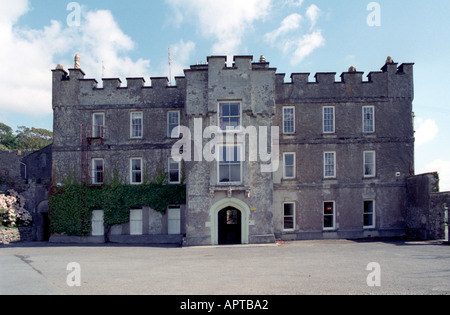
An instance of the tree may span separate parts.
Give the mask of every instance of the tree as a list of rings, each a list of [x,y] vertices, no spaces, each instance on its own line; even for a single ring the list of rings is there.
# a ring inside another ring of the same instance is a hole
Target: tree
[[[52,143],[53,138],[53,134],[50,130],[35,128],[34,127],[30,128],[23,126],[19,127],[17,131],[13,132],[12,128],[7,125],[3,123],[0,123],[0,151],[13,151],[17,150],[28,151],[32,151],[39,150],[47,146]]]
[[[0,150],[4,151],[11,150],[15,150],[17,146],[17,138],[14,134],[12,128],[5,124],[0,122]]]
[[[53,139],[53,134],[50,130],[35,128],[29,128],[24,126],[20,126],[17,135],[17,149],[19,150],[30,151],[39,150],[51,144]]]

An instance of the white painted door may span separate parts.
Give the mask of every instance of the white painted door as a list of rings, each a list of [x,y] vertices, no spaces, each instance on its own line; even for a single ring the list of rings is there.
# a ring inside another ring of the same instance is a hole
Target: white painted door
[[[140,208],[139,210],[131,210],[130,213],[130,235],[142,235],[143,233],[143,212]]]
[[[92,214],[92,235],[95,236],[103,236],[104,234],[104,211],[102,210],[94,210]]]
[[[181,212],[180,208],[169,208],[168,211],[168,234],[171,235],[177,235],[181,234]]]

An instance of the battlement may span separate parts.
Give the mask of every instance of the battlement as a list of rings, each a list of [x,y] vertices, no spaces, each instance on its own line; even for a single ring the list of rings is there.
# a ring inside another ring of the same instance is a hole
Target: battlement
[[[389,57],[385,64],[380,71],[369,72],[365,81],[363,72],[359,72],[353,67],[341,74],[339,80],[336,72],[320,72],[315,74],[312,81],[310,73],[292,73],[290,82],[285,82],[285,74],[276,72],[276,68],[272,68],[263,55],[258,62],[253,62],[253,55],[234,56],[232,65],[227,65],[227,56],[211,56],[207,58],[207,62],[194,65],[184,71],[185,77],[175,77],[175,85],[170,85],[168,77],[151,77],[148,86],[145,79],[141,77],[134,77],[126,78],[126,85],[118,78],[103,78],[101,88],[96,79],[85,78],[85,73],[79,68],[79,59],[74,68],[66,70],[60,65],[53,71],[53,106],[109,104],[118,104],[141,103],[186,104],[187,81],[193,87],[208,86],[209,93],[215,93],[222,98],[226,99],[234,95],[252,102],[250,89],[256,90],[261,88],[271,90],[275,88],[273,96],[277,102],[295,102],[299,100],[318,99],[385,98],[392,97],[414,99],[413,63],[405,63],[398,65]],[[207,113],[215,108],[213,100],[211,100]],[[269,100],[263,103],[270,104]]]
[[[413,63],[403,63],[399,67],[397,63],[387,63],[381,69],[381,71],[371,72],[367,75],[367,80],[363,80],[364,72],[359,72],[353,67],[340,75],[340,80],[336,80],[337,72],[321,72],[314,75],[314,81],[310,81],[311,73],[292,73],[290,82],[285,82],[285,74],[276,74],[277,96],[279,101],[287,101],[287,99],[298,99],[339,98],[352,98],[375,97],[383,98],[388,97],[414,98]]]

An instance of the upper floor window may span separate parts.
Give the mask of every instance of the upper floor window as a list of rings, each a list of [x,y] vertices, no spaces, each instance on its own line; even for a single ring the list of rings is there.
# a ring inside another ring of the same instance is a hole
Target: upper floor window
[[[327,106],[323,108],[323,133],[335,133],[335,122],[336,120],[335,115],[335,111],[334,106]]]
[[[102,159],[92,159],[91,179],[92,177],[91,183],[95,185],[99,185],[103,184],[104,180],[104,160]]]
[[[237,145],[223,145],[219,147],[219,158],[218,165],[219,183],[241,183],[242,179],[241,175],[242,171],[242,163],[241,165],[242,158],[241,154],[242,150],[241,146]]]
[[[296,176],[296,168],[295,153],[284,153],[283,156],[284,161],[283,178],[286,179],[294,179]]]
[[[169,111],[167,116],[168,128],[168,137],[171,138],[179,138],[180,134],[178,133],[173,134],[174,130],[178,127],[180,126],[180,111]]]
[[[133,138],[142,138],[143,136],[143,113],[141,112],[132,112],[130,115],[130,137]]]
[[[327,107],[323,107],[323,133],[335,133],[335,107],[331,106]]]
[[[364,177],[375,177],[376,175],[376,155],[375,151],[367,151],[365,152],[364,153]]]
[[[241,104],[238,102],[220,102],[219,105],[219,127],[221,131],[235,130],[241,126]]]
[[[374,106],[364,106],[363,109],[363,132],[366,133],[374,133],[375,131],[375,111]]]
[[[179,161],[173,160],[175,159],[170,158],[168,164],[169,174],[169,183],[172,184],[180,184],[181,182],[181,162]]]
[[[324,178],[336,178],[336,153],[334,152],[325,152],[324,155]]]
[[[143,183],[143,162],[142,158],[134,158],[130,159],[130,183],[133,185],[138,185]]]
[[[283,107],[283,133],[286,134],[294,134],[295,132],[295,107]]]
[[[95,138],[104,138],[105,117],[105,113],[93,113],[92,120],[92,137]]]

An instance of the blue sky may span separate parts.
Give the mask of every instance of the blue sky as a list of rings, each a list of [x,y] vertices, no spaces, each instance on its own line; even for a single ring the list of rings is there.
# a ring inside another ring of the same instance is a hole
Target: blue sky
[[[101,81],[101,77],[117,77],[142,76],[146,78],[157,76],[168,76],[168,48],[173,52],[173,75],[183,75],[183,69],[212,55],[253,55],[256,60],[261,54],[288,79],[292,72],[311,72],[311,81],[315,72],[337,72],[337,78],[352,65],[363,72],[377,71],[383,66],[387,56],[392,56],[397,63],[415,62],[415,94],[414,109],[416,116],[416,173],[440,171],[442,190],[450,190],[450,154],[448,122],[450,118],[450,23],[448,16],[450,4],[448,0],[421,1],[417,0],[346,0],[342,1],[326,0],[189,0],[133,1],[104,0],[76,1],[81,10],[67,8],[71,1],[51,0],[0,0],[0,89],[0,121],[16,129],[21,125],[52,129],[51,92],[51,69],[61,63],[66,69],[73,66],[73,57],[77,52],[81,57],[81,66],[87,76]],[[368,6],[373,1],[380,7],[380,25],[370,27],[366,21],[370,13]],[[73,25],[73,18],[76,13],[81,23]]]

